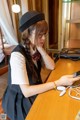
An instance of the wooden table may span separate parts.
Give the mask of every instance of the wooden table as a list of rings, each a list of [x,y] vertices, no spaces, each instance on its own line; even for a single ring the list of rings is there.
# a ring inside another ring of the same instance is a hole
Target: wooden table
[[[31,109],[30,110],[29,114],[27,115],[26,120],[75,120],[75,118],[77,114],[80,109],[80,101],[78,100],[72,99],[74,98],[69,97],[68,93],[68,89],[67,92],[64,96],[60,97],[59,94],[60,92],[56,90],[50,90],[50,91],[43,93],[39,95],[38,96],[35,101]],[[67,74],[71,74],[76,71],[80,70],[80,61],[72,61],[68,59],[60,59],[56,64],[56,66],[55,70],[52,71],[48,79],[48,82],[51,81],[57,80],[59,78],[63,75]]]

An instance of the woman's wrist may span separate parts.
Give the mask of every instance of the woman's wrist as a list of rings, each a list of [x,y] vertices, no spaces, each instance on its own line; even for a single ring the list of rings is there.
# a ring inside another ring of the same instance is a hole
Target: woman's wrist
[[[60,86],[60,81],[58,80],[55,81],[56,86]]]
[[[54,83],[53,88],[54,89],[56,90],[57,88],[57,86],[54,80],[53,85]]]
[[[37,50],[39,51],[42,56],[48,55],[47,54],[44,49],[45,48],[43,48],[39,46],[37,46]]]
[[[45,50],[40,46],[38,46],[36,47],[39,52],[41,52]]]

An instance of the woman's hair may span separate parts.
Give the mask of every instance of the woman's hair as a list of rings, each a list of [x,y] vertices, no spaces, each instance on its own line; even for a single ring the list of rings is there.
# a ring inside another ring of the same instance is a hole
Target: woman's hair
[[[32,60],[32,56],[30,52],[30,42],[29,37],[35,29],[35,37],[36,41],[38,37],[40,35],[46,34],[46,33],[48,30],[48,26],[46,21],[45,20],[41,20],[43,21],[40,21],[35,24],[34,24],[27,29],[22,33],[22,37],[24,44],[27,58],[29,63],[30,63],[29,66],[30,70],[31,70],[33,74],[33,76],[34,74],[36,79],[36,74],[34,68],[34,66]],[[36,59],[37,57],[39,61],[40,59],[41,63],[41,66],[44,67],[43,61],[39,52],[37,50],[35,54],[34,55]]]
[[[41,20],[43,21],[40,21],[35,24],[34,24],[27,29],[22,33],[22,40],[24,40],[28,39],[28,38],[31,34],[33,31],[34,29],[35,31],[35,39],[37,39],[39,35],[41,35],[46,34],[48,30],[48,26],[46,21],[45,20]]]

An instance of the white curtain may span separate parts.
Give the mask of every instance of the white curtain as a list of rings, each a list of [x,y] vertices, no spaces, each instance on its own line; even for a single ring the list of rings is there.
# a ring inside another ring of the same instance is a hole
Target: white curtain
[[[0,0],[0,25],[2,29],[4,36],[7,42],[8,43],[12,45],[17,45],[18,43],[17,37],[15,33],[13,28],[11,19],[8,7],[7,2],[7,0]]]
[[[26,12],[28,11],[28,0],[21,0],[21,3],[22,7],[21,5],[22,9],[22,15]]]

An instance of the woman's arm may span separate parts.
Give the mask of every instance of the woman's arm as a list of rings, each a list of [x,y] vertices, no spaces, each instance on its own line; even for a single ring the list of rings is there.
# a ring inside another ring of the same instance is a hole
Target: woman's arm
[[[54,61],[46,52],[42,47],[37,47],[37,48],[41,55],[43,59],[44,63],[46,67],[47,68],[51,70],[53,70],[55,68],[55,64]]]
[[[31,85],[23,84],[25,85],[20,85],[20,87],[22,91],[22,92],[26,98],[27,97],[34,96],[34,95],[42,93],[55,88],[54,82],[48,82],[50,83],[46,83],[38,85]]]
[[[11,84],[19,85],[20,84],[29,84],[28,76],[26,68],[26,61],[24,56],[19,52],[12,52],[11,55],[10,59],[11,73]]]
[[[26,62],[24,57],[21,53],[17,52],[13,52],[11,55],[10,61],[11,69],[11,77],[12,79],[11,84],[19,85],[21,89],[21,90],[25,97],[29,97],[37,94],[42,93],[44,92],[55,88],[55,85],[56,83],[56,86],[63,85],[67,85],[65,86],[70,85],[74,84],[72,83],[80,79],[80,77],[78,77],[74,78],[73,75],[69,75],[61,77],[58,81],[57,79],[55,82],[54,84],[54,82],[50,82],[38,85],[29,85],[29,82],[27,73],[26,69],[26,65],[25,61]]]
[[[66,76],[62,76],[59,80],[54,81],[56,82],[51,82],[45,83],[38,85],[26,85],[26,84],[24,85],[20,85],[20,87],[22,91],[22,93],[23,93],[25,97],[29,97],[34,95],[39,94],[44,92],[55,88],[55,84],[56,86],[56,87],[61,85],[66,86],[71,85],[76,81],[80,79],[80,77],[78,77],[74,78],[73,75],[64,75]]]

